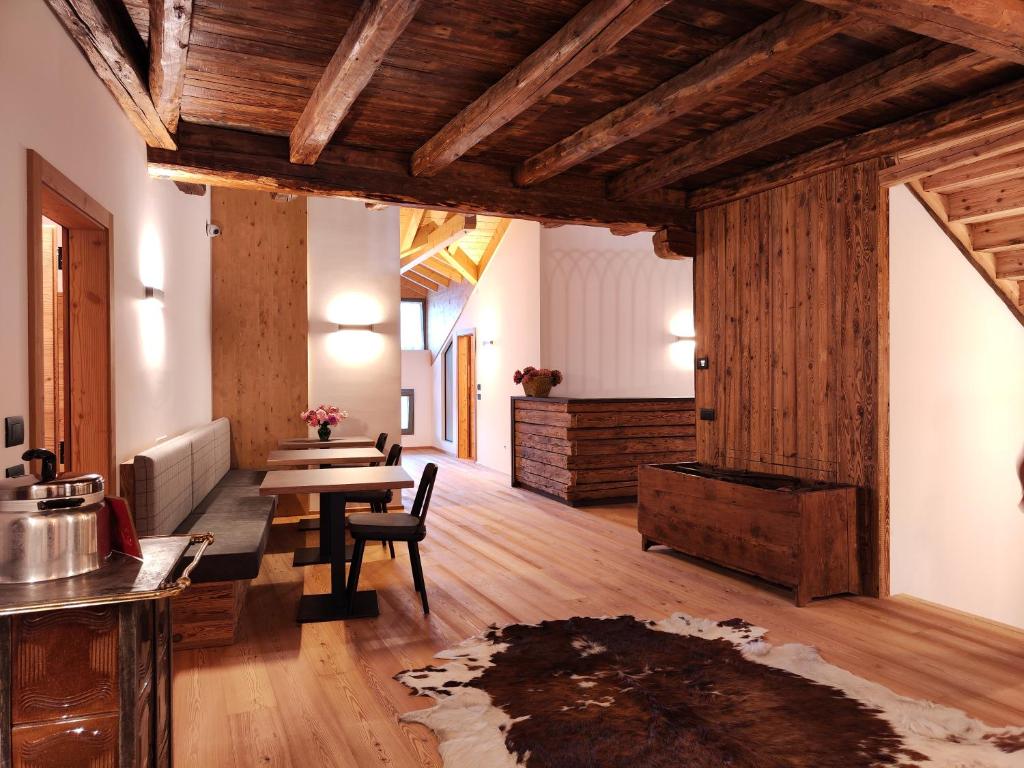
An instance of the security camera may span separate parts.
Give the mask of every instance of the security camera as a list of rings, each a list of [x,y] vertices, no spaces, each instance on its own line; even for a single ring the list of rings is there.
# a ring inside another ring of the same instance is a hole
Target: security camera
[[[214,238],[220,236],[222,232],[221,228],[219,225],[211,223],[207,223],[206,228],[206,233],[209,237]]]

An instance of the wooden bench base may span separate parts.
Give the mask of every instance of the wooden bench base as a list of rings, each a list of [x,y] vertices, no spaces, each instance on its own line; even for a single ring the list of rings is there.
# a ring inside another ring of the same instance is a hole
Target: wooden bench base
[[[236,640],[238,624],[250,582],[246,580],[193,584],[172,602],[172,639],[174,649],[182,649],[232,645]]]

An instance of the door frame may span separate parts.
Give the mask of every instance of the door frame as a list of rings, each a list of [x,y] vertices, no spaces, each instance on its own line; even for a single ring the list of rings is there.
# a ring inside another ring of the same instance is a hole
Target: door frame
[[[456,369],[455,383],[456,403],[456,437],[455,444],[457,457],[474,461],[477,459],[477,436],[476,359],[476,328],[459,329],[452,335],[456,353],[455,365]],[[462,448],[462,440],[461,419],[464,403],[469,405],[466,422],[469,433],[467,437],[468,446],[464,455]],[[468,365],[466,391],[462,391],[460,384],[462,365]],[[465,361],[460,348],[460,340],[468,338],[469,360]]]
[[[27,149],[27,255],[29,427],[29,447],[41,446],[43,437],[44,389],[44,323],[41,224],[44,215],[69,230],[73,228],[104,231],[106,235],[107,279],[107,322],[106,337],[108,360],[108,427],[107,486],[112,492],[115,487],[115,413],[112,323],[114,289],[113,240],[113,215],[34,150]],[[73,361],[66,361],[67,366],[73,365]]]

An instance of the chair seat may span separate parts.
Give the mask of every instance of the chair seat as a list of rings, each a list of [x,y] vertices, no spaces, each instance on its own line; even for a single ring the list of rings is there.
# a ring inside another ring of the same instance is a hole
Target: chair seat
[[[387,514],[371,513],[360,513],[347,516],[347,527],[354,539],[366,539],[418,540],[423,538],[424,531],[420,529],[420,519],[408,513],[391,513]]]

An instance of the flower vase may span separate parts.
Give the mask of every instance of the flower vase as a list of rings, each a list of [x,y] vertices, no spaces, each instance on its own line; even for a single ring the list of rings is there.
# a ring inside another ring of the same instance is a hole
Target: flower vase
[[[551,377],[537,376],[523,381],[522,385],[526,395],[532,397],[548,397],[552,387],[552,381]]]
[[[322,423],[318,429],[318,436],[321,441],[329,441],[331,434],[331,429],[330,425],[326,423]]]

